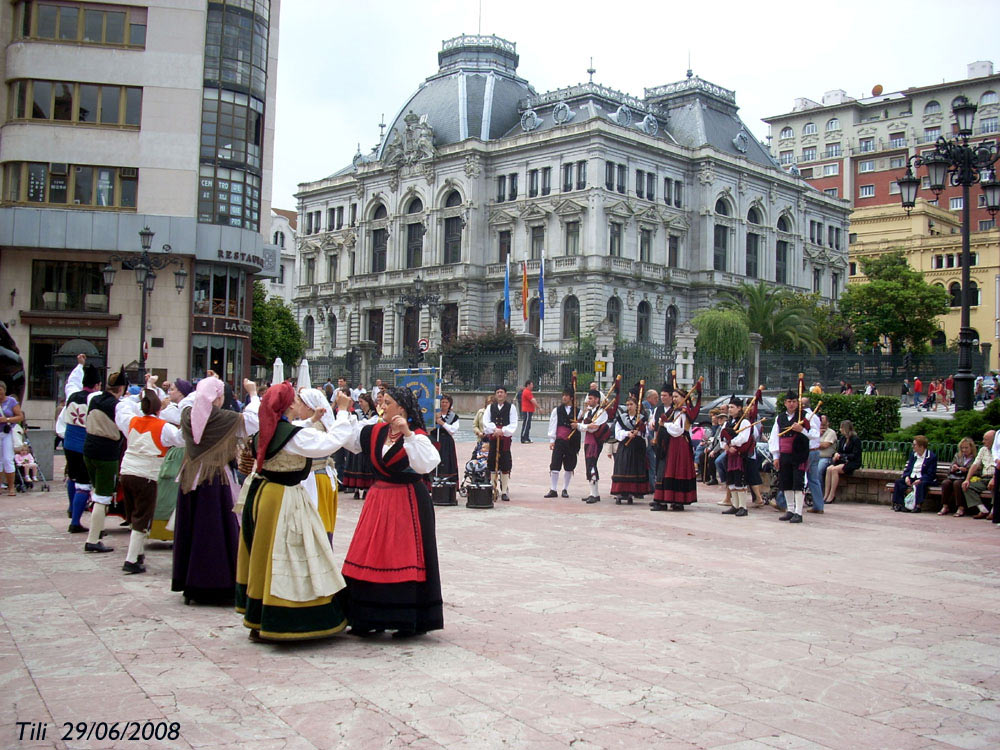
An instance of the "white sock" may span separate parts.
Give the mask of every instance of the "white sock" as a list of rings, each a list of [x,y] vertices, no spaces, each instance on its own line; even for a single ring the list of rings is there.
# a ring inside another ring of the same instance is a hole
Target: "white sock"
[[[599,497],[598,480],[591,480],[590,485],[591,483],[591,495],[595,497]]]
[[[575,472],[569,471],[563,471],[563,490],[567,491],[574,473]]]
[[[981,513],[988,513],[988,510],[985,504],[980,504],[979,503],[978,508]]]
[[[138,561],[139,555],[143,553],[145,537],[146,533],[133,530],[131,531],[126,561],[134,563]]]
[[[741,503],[742,491],[737,489],[731,489],[731,506],[736,509],[738,509],[741,507]]]
[[[501,494],[508,494],[509,478],[510,475],[506,473],[501,473],[500,478]]]
[[[804,510],[804,492],[796,491],[792,491],[792,497],[794,509],[793,512],[797,515],[801,516]]]
[[[554,492],[557,490],[559,474],[559,471],[550,471],[550,490]]]
[[[92,544],[97,544],[100,540],[100,535],[104,528],[107,506],[101,503],[95,501],[92,509],[91,522],[87,543]]]

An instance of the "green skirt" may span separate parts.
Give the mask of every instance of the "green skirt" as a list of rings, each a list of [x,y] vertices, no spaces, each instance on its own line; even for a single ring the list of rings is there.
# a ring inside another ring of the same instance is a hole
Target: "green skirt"
[[[157,480],[157,493],[156,506],[149,535],[150,538],[165,541],[173,541],[173,531],[166,528],[169,521],[176,507],[179,488],[179,484],[176,479],[184,459],[184,447],[171,447],[167,453],[161,465]]]

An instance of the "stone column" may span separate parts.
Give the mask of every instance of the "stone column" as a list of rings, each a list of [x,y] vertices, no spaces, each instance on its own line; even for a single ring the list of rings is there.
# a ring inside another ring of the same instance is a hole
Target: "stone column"
[[[990,360],[992,344],[988,342],[985,342],[981,344],[981,351],[984,357],[984,371],[989,373],[993,368]]]
[[[756,391],[757,386],[761,384],[760,361],[760,353],[762,338],[762,334],[751,332],[749,336],[751,348],[750,357],[751,360],[746,392],[751,393]]]
[[[531,359],[533,348],[536,342],[536,337],[528,333],[516,333],[514,336],[517,355],[517,383],[514,384],[514,391],[523,385],[523,383],[532,378],[532,364]]]
[[[360,383],[368,388],[374,381],[374,357],[377,347],[376,342],[366,339],[361,341],[357,344],[360,354]]]
[[[677,329],[675,336],[676,367],[678,386],[687,389],[694,385],[695,380],[694,369],[696,330],[690,322],[686,322]]]

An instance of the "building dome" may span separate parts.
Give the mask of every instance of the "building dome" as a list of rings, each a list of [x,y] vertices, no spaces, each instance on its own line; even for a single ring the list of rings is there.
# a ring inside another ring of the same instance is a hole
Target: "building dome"
[[[386,147],[406,132],[406,119],[411,113],[428,124],[433,130],[433,147],[438,148],[470,138],[485,140],[498,139],[519,121],[518,102],[535,93],[528,83],[516,75],[518,60],[515,44],[495,36],[464,35],[444,41],[439,57],[439,71],[425,81],[403,106],[389,127],[378,151],[377,158],[382,159]]]

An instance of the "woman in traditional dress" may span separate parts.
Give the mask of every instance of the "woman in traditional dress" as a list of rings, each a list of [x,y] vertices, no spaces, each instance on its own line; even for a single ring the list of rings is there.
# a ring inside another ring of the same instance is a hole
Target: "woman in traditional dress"
[[[631,506],[634,497],[641,498],[650,492],[643,421],[639,413],[637,399],[633,394],[626,399],[626,411],[617,413],[614,423],[615,438],[618,442],[618,448],[615,454],[611,488],[611,492],[616,498],[616,504],[620,505],[624,499]]]
[[[157,483],[156,505],[147,538],[168,542],[174,539],[172,518],[177,504],[178,486],[176,478],[184,459],[184,448],[183,443],[178,447],[171,447],[161,462]],[[194,387],[188,380],[178,379],[172,382],[165,383],[167,400],[158,416],[175,427],[180,427],[182,410],[190,407],[194,400]]]
[[[162,404],[155,390],[144,388],[139,403],[141,414],[137,414],[130,398],[121,401],[116,409],[116,424],[127,440],[127,448],[123,456],[119,472],[126,513],[132,530],[123,571],[128,574],[138,574],[146,572],[144,564],[144,544],[152,523],[158,495],[158,479],[167,450],[180,449],[183,456],[184,437],[180,429],[159,417]],[[176,497],[176,485],[171,479]]]
[[[336,479],[336,474],[332,455],[324,457],[313,457],[311,473],[302,483],[311,498],[315,498],[317,508],[331,545],[338,511],[339,488]],[[304,420],[296,420],[292,423],[297,426],[308,427],[324,432],[333,432],[336,423],[331,407],[323,392],[314,388],[301,388],[299,394],[302,402],[310,411],[309,418]],[[311,418],[317,410],[323,410],[319,420],[314,422]]]
[[[240,496],[243,505],[236,580],[236,611],[244,615],[243,623],[250,631],[251,640],[291,641],[325,637],[341,631],[348,625],[336,593],[345,588],[318,510],[302,484],[312,471],[312,458],[328,458],[355,432],[350,420],[350,395],[337,393],[338,414],[324,432],[292,423],[312,416],[313,422],[320,422],[327,409],[322,406],[314,410],[304,404],[289,382],[272,385],[260,403],[260,433],[250,442],[256,457],[254,472],[247,478]]]
[[[447,394],[442,394],[440,401],[441,405],[439,413],[435,416],[435,426],[428,435],[440,454],[440,462],[436,468],[433,477],[435,484],[443,484],[448,487],[448,501],[438,504],[457,505],[456,490],[458,483],[458,462],[454,436],[460,428],[460,422],[458,414],[453,411],[453,398]]]
[[[344,476],[340,478],[343,487],[353,489],[355,499],[362,498],[361,493],[366,491],[374,482],[371,464],[365,451],[355,455],[349,451],[345,463]],[[354,412],[358,423],[361,427],[377,423],[380,419],[375,403],[370,394],[363,393],[358,396],[359,408]]]
[[[440,457],[424,430],[420,408],[412,392],[405,388],[389,387],[384,397],[384,422],[359,428],[347,446],[351,452],[367,451],[377,479],[369,491],[344,562],[347,610],[353,633],[364,635],[394,629],[394,637],[414,636],[444,627],[433,506],[424,479],[439,463]]]
[[[173,557],[172,591],[182,591],[186,603],[232,604],[236,577],[236,556],[239,538],[239,529],[233,510],[238,485],[229,465],[235,456],[238,439],[256,433],[259,401],[256,396],[256,384],[246,379],[243,386],[251,395],[251,404],[243,414],[221,408],[224,400],[224,383],[213,375],[198,382],[192,407],[181,412],[181,426],[185,440],[185,457],[178,476],[180,485],[175,515]]]
[[[671,393],[672,411],[664,426],[669,442],[666,451],[666,459],[663,472],[654,493],[654,502],[661,506],[668,506],[670,510],[683,511],[686,505],[697,502],[696,491],[696,476],[692,448],[687,432],[692,421],[685,406],[687,393],[675,387]]]

